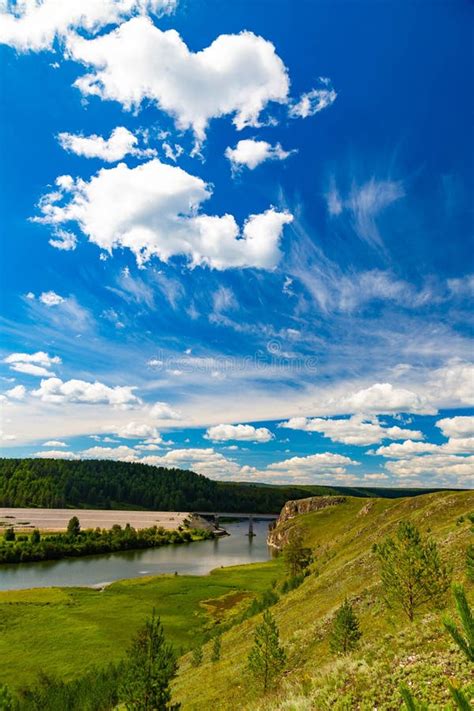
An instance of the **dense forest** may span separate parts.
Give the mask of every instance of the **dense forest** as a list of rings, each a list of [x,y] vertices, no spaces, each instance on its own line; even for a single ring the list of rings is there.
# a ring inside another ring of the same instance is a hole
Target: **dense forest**
[[[364,489],[360,488],[313,486],[270,486],[262,484],[219,482],[193,472],[179,469],[169,469],[138,463],[98,460],[73,461],[36,459],[0,459],[0,506],[59,508],[72,507],[117,509],[136,508],[169,511],[209,511],[255,513],[278,513],[286,501],[315,495],[342,494],[357,496],[376,496],[389,497],[427,493],[427,490]]]

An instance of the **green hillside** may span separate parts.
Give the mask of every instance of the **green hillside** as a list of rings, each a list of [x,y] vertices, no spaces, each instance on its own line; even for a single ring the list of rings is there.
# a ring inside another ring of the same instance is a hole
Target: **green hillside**
[[[389,710],[402,708],[399,683],[406,682],[419,700],[430,704],[429,709],[455,708],[449,705],[448,680],[466,688],[471,682],[470,693],[474,697],[472,669],[442,628],[440,611],[426,606],[412,623],[406,622],[399,610],[389,610],[383,601],[378,565],[371,547],[389,533],[393,533],[401,520],[410,520],[439,543],[443,557],[453,565],[453,579],[464,583],[472,601],[473,584],[466,580],[465,552],[472,539],[472,525],[466,515],[474,510],[474,492],[433,494],[411,499],[363,501],[349,497],[344,503],[298,517],[288,522],[287,527],[300,526],[304,531],[306,544],[312,547],[316,560],[309,575],[300,587],[282,596],[271,609],[279,628],[288,657],[284,673],[278,688],[262,698],[250,681],[246,666],[256,624],[261,622],[261,614],[234,627],[223,635],[221,661],[210,663],[210,644],[204,650],[204,664],[196,669],[192,667],[190,654],[183,659],[175,688],[176,698],[187,711],[210,708],[228,711],[239,709],[259,711],[326,709],[370,709]],[[347,657],[337,657],[329,651],[328,636],[335,612],[346,597],[353,602],[362,633],[360,648]]]
[[[427,491],[416,489],[388,489],[312,486],[273,486],[215,481],[190,471],[151,466],[146,464],[98,460],[77,461],[38,459],[0,459],[0,506],[14,507],[144,509],[171,511],[211,511],[253,513],[278,513],[287,500],[304,498],[310,495],[342,494],[364,497],[382,496],[387,497],[418,495]]]

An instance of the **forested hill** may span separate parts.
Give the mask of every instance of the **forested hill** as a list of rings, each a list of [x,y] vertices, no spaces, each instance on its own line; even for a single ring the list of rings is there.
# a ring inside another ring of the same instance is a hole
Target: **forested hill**
[[[251,513],[278,513],[286,501],[315,495],[342,494],[357,496],[375,496],[390,497],[426,493],[426,490],[365,489],[344,487],[306,486],[270,486],[262,484],[219,482],[186,470],[161,468],[139,463],[97,460],[74,461],[37,459],[0,459],[0,506],[60,508],[69,507],[100,508],[141,508],[154,510],[242,512]]]

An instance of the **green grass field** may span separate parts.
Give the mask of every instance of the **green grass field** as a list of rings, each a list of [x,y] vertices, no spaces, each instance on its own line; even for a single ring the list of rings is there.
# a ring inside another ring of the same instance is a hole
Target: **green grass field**
[[[108,662],[121,659],[135,632],[154,608],[161,617],[167,636],[181,652],[189,649],[203,638],[214,617],[212,605],[205,602],[216,598],[225,600],[228,594],[246,590],[251,596],[268,588],[272,580],[282,576],[282,564],[277,560],[264,564],[255,564],[232,568],[218,569],[206,576],[181,576],[167,575],[116,582],[101,591],[85,588],[55,588],[0,592],[0,681],[15,688],[34,681],[41,670],[65,678],[72,678],[94,665],[105,666]],[[233,607],[240,602],[237,596],[229,599]],[[224,609],[229,605],[216,605]]]
[[[183,652],[173,694],[184,710],[247,711],[307,711],[317,709],[394,711],[402,708],[398,688],[401,681],[409,682],[419,699],[429,702],[429,709],[450,709],[446,683],[450,678],[466,688],[473,672],[442,629],[440,611],[423,609],[411,626],[398,611],[387,609],[382,599],[376,560],[371,545],[395,530],[399,520],[413,520],[424,534],[432,535],[439,543],[442,553],[453,565],[454,579],[464,583],[472,600],[473,585],[465,579],[464,553],[473,536],[467,514],[474,510],[474,492],[446,492],[405,499],[347,499],[345,503],[297,518],[316,557],[310,574],[299,588],[283,596],[272,609],[288,654],[287,668],[278,688],[262,698],[249,680],[245,664],[259,615],[231,627],[223,634],[221,661],[211,663],[211,642],[204,643],[204,664],[194,669],[189,650],[217,625],[229,627],[230,618],[249,603],[252,597],[269,588],[274,580],[282,581],[285,574],[281,558],[271,562],[216,570],[207,576],[164,576],[117,582],[101,592],[90,589],[45,589],[0,593],[0,680],[15,688],[34,681],[40,670],[69,679],[94,666],[121,659],[134,633],[154,607],[161,617],[168,637]],[[360,649],[341,661],[329,652],[328,633],[335,611],[347,595],[354,604],[363,634]]]

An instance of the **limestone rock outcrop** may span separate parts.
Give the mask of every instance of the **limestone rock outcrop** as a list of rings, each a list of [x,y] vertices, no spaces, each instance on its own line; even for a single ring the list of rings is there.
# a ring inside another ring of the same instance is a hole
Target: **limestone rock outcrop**
[[[282,549],[287,541],[290,528],[285,524],[289,521],[299,515],[309,513],[333,506],[341,504],[346,501],[346,497],[340,496],[316,496],[303,499],[289,501],[284,505],[276,522],[270,527],[267,539],[267,544],[277,549]]]

